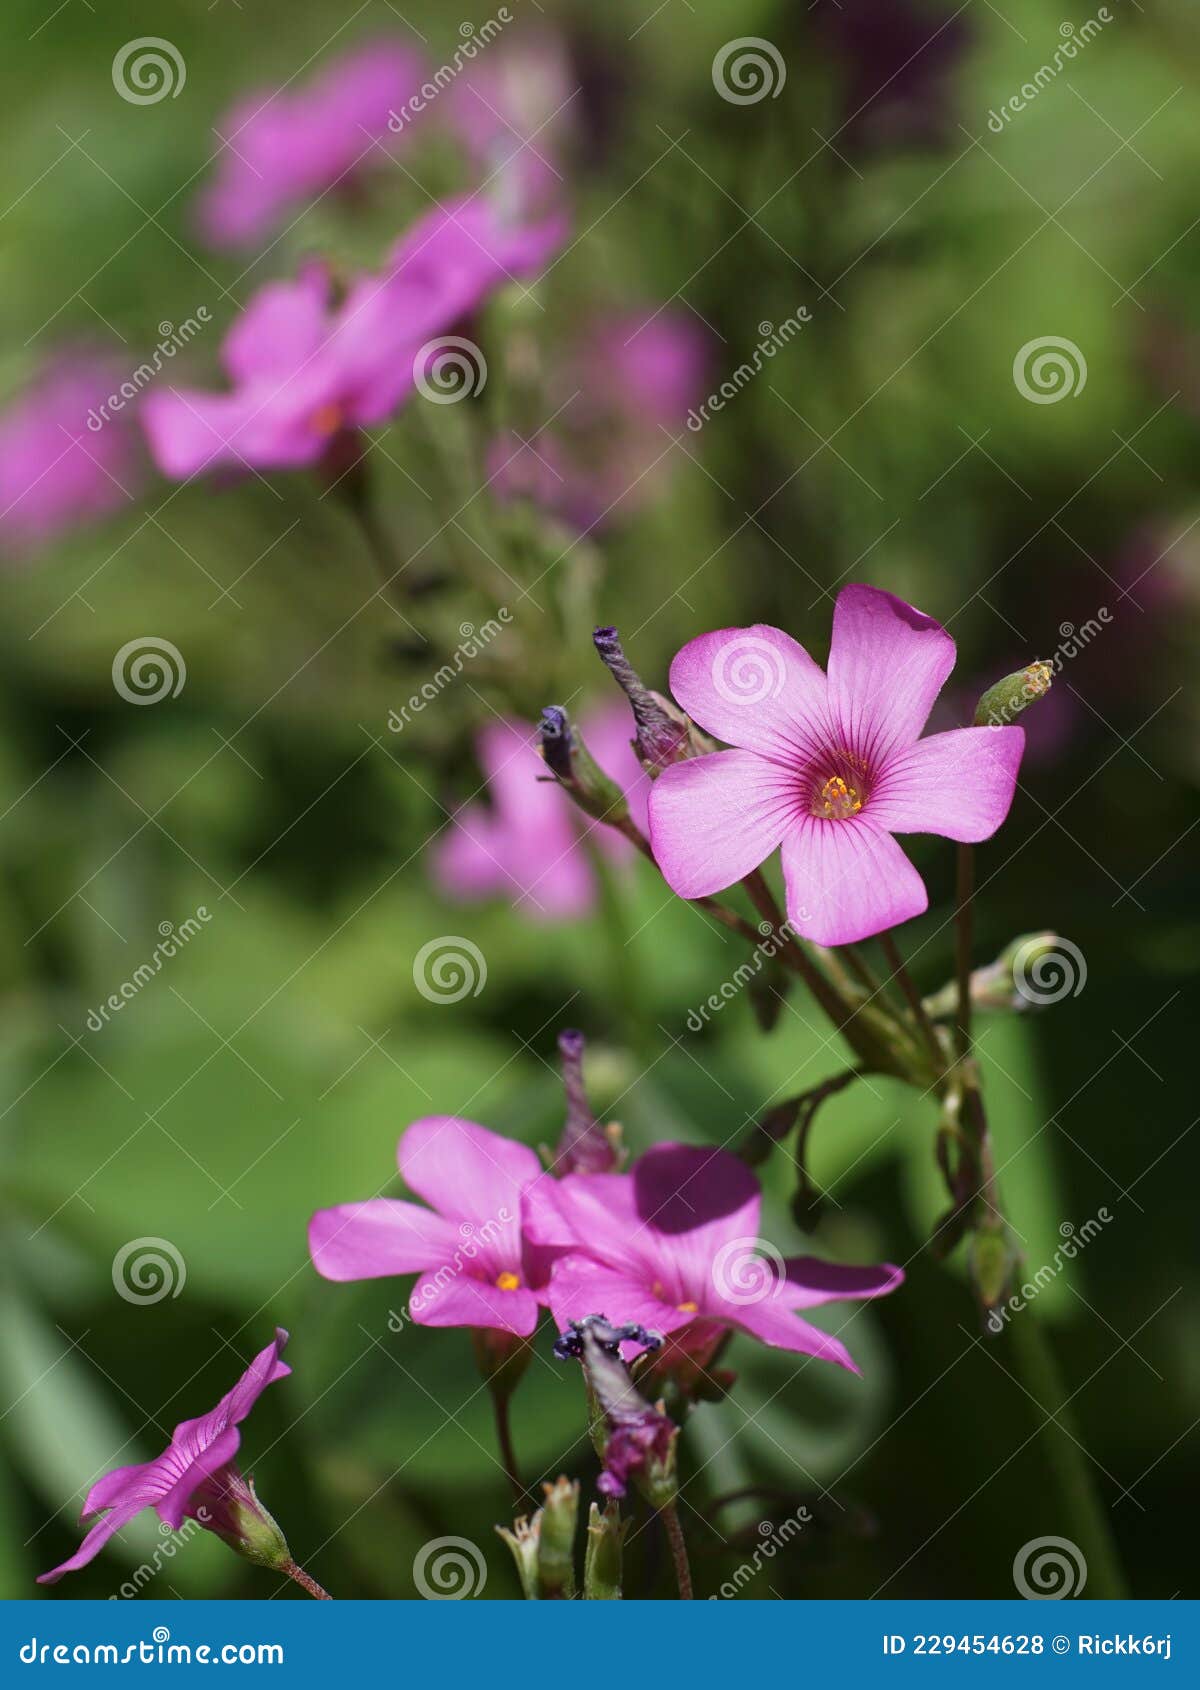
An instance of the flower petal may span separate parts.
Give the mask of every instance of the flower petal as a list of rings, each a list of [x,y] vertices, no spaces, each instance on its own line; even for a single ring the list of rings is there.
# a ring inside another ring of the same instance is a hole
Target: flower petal
[[[1005,819],[1011,805],[1024,744],[1024,731],[1018,726],[974,727],[948,731],[921,740],[888,763],[880,786],[870,799],[871,819],[889,832],[930,832],[963,842],[978,842],[991,836]]]
[[[814,1307],[842,1299],[865,1299],[886,1295],[898,1288],[905,1278],[904,1270],[891,1264],[863,1266],[846,1266],[811,1257],[792,1257],[785,1261],[786,1281],[779,1287],[778,1300],[791,1309]]]
[[[208,1414],[179,1423],[174,1430],[168,1451],[150,1466],[158,1468],[161,1463],[173,1464],[176,1478],[183,1471],[181,1464],[191,1461],[211,1446],[230,1427],[244,1420],[268,1385],[291,1374],[291,1369],[281,1358],[280,1354],[289,1339],[286,1330],[277,1327],[275,1338],[258,1353],[237,1382]]]
[[[751,751],[732,750],[673,764],[653,783],[649,796],[649,833],[654,856],[669,886],[680,896],[693,899],[727,888],[758,867],[777,846],[797,812],[793,777],[780,766]]]
[[[152,1461],[119,1467],[101,1477],[89,1492],[79,1516],[84,1520],[125,1500],[141,1497],[140,1507],[157,1494],[153,1480],[156,1463]]]
[[[783,839],[782,858],[789,921],[800,935],[823,945],[847,944],[872,936],[924,912],[929,900],[922,879],[894,839],[864,816],[842,821],[805,816]]]
[[[876,767],[890,751],[912,744],[920,735],[935,700],[955,661],[955,642],[935,620],[887,592],[863,585],[851,585],[840,591],[835,606],[828,672],[830,716],[851,749]]]
[[[454,1222],[421,1206],[396,1199],[378,1198],[318,1210],[310,1220],[308,1238],[312,1262],[323,1278],[336,1281],[354,1281],[424,1271],[452,1258],[461,1239]]]
[[[676,700],[703,729],[734,746],[794,761],[795,747],[825,738],[826,678],[819,666],[791,636],[767,624],[721,629],[692,640],[677,654],[670,668],[670,689]]]
[[[573,1320],[581,1320],[592,1314],[600,1314],[615,1325],[634,1323],[665,1333],[687,1326],[696,1318],[695,1310],[683,1310],[657,1296],[647,1280],[625,1270],[600,1263],[581,1255],[568,1255],[554,1264],[549,1285],[548,1299],[556,1326],[562,1332]]]
[[[291,374],[319,349],[326,331],[329,278],[323,266],[310,263],[296,280],[270,282],[255,294],[227,334],[221,349],[221,360],[233,383],[245,383],[260,377],[272,379]]]
[[[721,1305],[714,1301],[709,1308],[710,1315],[722,1319],[771,1347],[808,1355],[835,1362],[856,1373],[860,1372],[844,1345],[836,1338],[820,1330],[786,1308],[780,1297],[753,1303],[740,1303],[730,1300]]]
[[[212,1442],[198,1450],[176,1482],[157,1504],[159,1517],[174,1530],[178,1530],[187,1514],[189,1504],[198,1489],[219,1470],[234,1459],[240,1446],[240,1433],[236,1425],[230,1425],[220,1432]]]
[[[460,1274],[448,1279],[426,1274],[415,1285],[409,1304],[410,1316],[416,1324],[440,1327],[456,1326],[483,1327],[503,1330],[523,1337],[533,1333],[539,1314],[538,1300],[528,1288],[521,1287],[506,1291],[485,1281]]]
[[[75,1553],[68,1559],[52,1570],[38,1576],[36,1581],[40,1584],[53,1584],[58,1582],[64,1574],[80,1569],[94,1559],[106,1542],[148,1504],[134,1499],[112,1510],[92,1527]]]
[[[479,1243],[488,1247],[488,1260],[516,1267],[520,1263],[521,1189],[538,1178],[543,1169],[532,1149],[474,1123],[455,1117],[436,1116],[419,1119],[404,1132],[398,1146],[398,1165],[407,1184],[442,1215],[458,1223],[471,1223],[470,1231],[459,1225],[463,1237],[473,1238],[476,1225],[482,1230]]]
[[[720,1148],[670,1143],[657,1145],[640,1157],[631,1172],[643,1239],[650,1243],[667,1296],[678,1303],[691,1301],[711,1313],[712,1293],[720,1294],[723,1268],[730,1260],[731,1249],[740,1257],[752,1254],[758,1239],[761,1202],[759,1181],[741,1159]]]

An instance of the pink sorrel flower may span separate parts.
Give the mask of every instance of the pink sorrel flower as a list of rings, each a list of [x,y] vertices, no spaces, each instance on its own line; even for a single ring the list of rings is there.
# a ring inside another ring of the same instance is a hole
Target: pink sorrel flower
[[[394,42],[382,41],[347,54],[299,90],[262,89],[238,102],[218,123],[215,131],[225,144],[214,183],[201,195],[197,214],[202,232],[212,244],[224,247],[244,246],[263,240],[293,207],[352,183],[361,171],[388,162],[380,143],[388,141],[391,113],[404,107],[423,80],[425,65],[420,55]]]
[[[110,416],[104,407],[123,379],[110,360],[82,351],[45,371],[39,383],[0,417],[0,541],[8,551],[25,552],[41,546],[64,530],[98,519],[133,497],[139,477],[136,453],[128,421],[120,412]]]
[[[177,1531],[185,1519],[195,1519],[254,1561],[281,1567],[288,1558],[287,1544],[235,1464],[240,1442],[239,1427],[267,1386],[292,1372],[279,1357],[289,1334],[278,1328],[274,1338],[254,1359],[238,1381],[209,1414],[176,1425],[168,1448],[153,1461],[116,1468],[94,1484],[86,1499],[81,1519],[103,1513],[72,1557],[37,1580],[48,1585],[89,1563],[114,1534],[144,1508],[154,1507],[163,1523]]]
[[[430,1207],[382,1196],[316,1211],[309,1225],[309,1248],[316,1270],[328,1280],[353,1281],[413,1273],[420,1274],[409,1302],[410,1318],[419,1325],[487,1328],[523,1337],[533,1332],[550,1257],[526,1236],[523,1225],[523,1193],[542,1173],[539,1159],[531,1149],[469,1121],[437,1115],[415,1121],[400,1137],[396,1156],[405,1181]]]
[[[670,463],[670,436],[682,430],[690,407],[698,401],[708,360],[704,334],[689,315],[665,310],[602,316],[590,324],[549,385],[548,403],[557,414],[553,429],[526,439],[511,433],[494,440],[488,454],[489,477],[500,498],[527,497],[574,530],[585,532],[626,516],[647,502]]]
[[[634,1324],[665,1334],[686,1334],[685,1345],[694,1352],[706,1349],[728,1328],[736,1328],[771,1346],[827,1359],[857,1371],[843,1343],[806,1322],[798,1312],[832,1301],[882,1296],[900,1285],[904,1273],[894,1266],[844,1267],[807,1257],[785,1259],[759,1239],[760,1191],[756,1177],[739,1158],[720,1149],[662,1143],[643,1155],[628,1174],[570,1174],[559,1182],[544,1176],[526,1196],[529,1235],[560,1254],[552,1266],[547,1298],[559,1329],[598,1313],[616,1325]]]
[[[565,233],[558,218],[527,225],[505,225],[485,200],[456,200],[434,208],[393,248],[382,275],[359,277],[338,304],[329,272],[320,264],[309,265],[295,282],[270,283],[255,296],[225,339],[221,354],[234,391],[224,395],[177,389],[152,393],[143,403],[142,415],[156,461],[166,474],[182,480],[206,469],[229,464],[268,470],[312,465],[322,458],[340,432],[382,424],[415,386],[417,353],[507,281],[537,271]]]
[[[694,639],[675,656],[670,675],[674,697],[702,727],[737,748],[673,765],[653,784],[648,821],[655,856],[672,890],[690,899],[725,889],[758,867],[781,844],[788,919],[801,936],[829,946],[861,940],[920,914],[928,905],[927,889],[892,834],[926,831],[969,843],[986,839],[1001,825],[1012,801],[1025,736],[1018,726],[960,729],[919,738],[936,697],[954,664],[955,642],[937,622],[887,592],[852,584],[837,598],[827,672],[788,634],[769,626],[727,629]]]
[[[564,919],[586,914],[597,897],[596,877],[583,836],[614,861],[628,861],[633,848],[611,829],[588,820],[549,776],[537,749],[537,730],[511,719],[489,724],[479,733],[478,754],[487,779],[490,807],[474,801],[458,810],[446,835],[434,849],[433,863],[436,880],[449,897],[466,900],[506,894],[520,910],[535,919]],[[625,791],[634,821],[644,830],[649,783],[630,747],[630,717],[620,706],[585,718],[581,725],[583,739],[601,767]]]

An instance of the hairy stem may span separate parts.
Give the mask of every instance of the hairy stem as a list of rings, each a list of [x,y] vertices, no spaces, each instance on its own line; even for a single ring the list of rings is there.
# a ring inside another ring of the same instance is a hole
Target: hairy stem
[[[673,1558],[680,1599],[694,1600],[694,1595],[686,1543],[679,1517],[676,1504],[673,1500],[658,1511],[663,1522]]]
[[[330,1594],[300,1566],[293,1560],[287,1560],[281,1565],[280,1570],[307,1591],[309,1595],[318,1600],[332,1600]]]
[[[923,1039],[931,1059],[935,1080],[945,1071],[946,1061],[939,1039],[921,998],[890,931],[880,934],[880,944],[893,977],[899,984]]]

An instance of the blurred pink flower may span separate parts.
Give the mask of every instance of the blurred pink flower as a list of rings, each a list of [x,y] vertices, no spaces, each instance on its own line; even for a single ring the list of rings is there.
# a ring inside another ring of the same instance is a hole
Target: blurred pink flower
[[[348,182],[360,171],[387,162],[378,144],[389,136],[389,115],[405,104],[424,79],[426,65],[420,54],[388,40],[347,53],[294,93],[285,88],[260,90],[239,101],[214,127],[224,143],[214,181],[201,193],[197,217],[204,236],[216,246],[238,247],[260,242],[283,220],[289,209]]]
[[[971,843],[990,837],[1008,815],[1025,738],[1019,726],[964,728],[920,738],[935,699],[955,663],[955,642],[935,620],[883,590],[852,584],[837,595],[827,672],[782,630],[762,625],[721,630],[693,640],[678,653],[670,669],[671,690],[678,702],[706,731],[738,748],[673,764],[655,782],[649,798],[650,839],[667,883],[682,897],[697,898],[733,886],[781,846],[788,919],[799,935],[829,946],[864,939],[924,912],[929,901],[923,881],[892,835],[920,831]]]
[[[689,314],[665,309],[654,314],[633,312],[600,316],[586,328],[549,387],[546,402],[555,419],[549,430],[524,439],[512,432],[491,442],[487,470],[499,498],[527,497],[574,530],[585,533],[644,504],[671,464],[670,436],[683,428],[689,408],[699,400],[708,361],[706,335]]]
[[[114,1468],[93,1486],[84,1503],[81,1519],[104,1513],[72,1557],[37,1580],[49,1585],[90,1562],[108,1540],[142,1510],[153,1506],[165,1525],[176,1531],[188,1517],[223,1536],[232,1527],[230,1501],[239,1514],[240,1535],[244,1535],[247,1511],[262,1516],[264,1524],[273,1525],[234,1463],[240,1444],[239,1424],[246,1418],[267,1386],[292,1372],[280,1357],[289,1335],[279,1327],[273,1340],[257,1355],[235,1385],[207,1415],[177,1424],[167,1450],[150,1462]]]
[[[532,1149],[457,1116],[420,1118],[403,1132],[397,1148],[398,1167],[407,1185],[430,1206],[380,1196],[316,1211],[309,1225],[309,1249],[315,1268],[326,1279],[345,1282],[418,1273],[409,1306],[410,1317],[417,1325],[487,1327],[523,1337],[534,1331],[551,1254],[530,1243],[523,1230],[523,1192],[541,1173],[541,1163]]]
[[[550,777],[537,749],[538,730],[516,720],[501,720],[486,725],[478,736],[478,758],[485,773],[490,805],[471,801],[458,810],[433,852],[434,877],[448,897],[467,901],[503,894],[532,919],[551,920],[581,916],[591,909],[597,897],[596,877],[583,838],[614,860],[627,861],[634,848],[610,828],[588,819]],[[627,795],[634,821],[644,830],[649,782],[630,747],[631,717],[621,705],[583,718],[581,733],[594,758]]]
[[[310,264],[295,281],[270,283],[256,294],[225,339],[221,357],[234,389],[225,395],[178,388],[148,394],[141,412],[154,457],[163,472],[180,480],[223,464],[265,469],[296,468],[317,463],[340,431],[382,424],[413,389],[416,354],[507,281],[538,271],[563,237],[565,226],[556,217],[531,225],[504,224],[488,201],[454,200],[430,210],[393,248],[382,275],[363,275],[335,303],[332,279],[323,265]]]
[[[785,1259],[759,1236],[761,1198],[758,1180],[739,1157],[720,1149],[666,1142],[647,1151],[627,1174],[571,1174],[558,1181],[545,1175],[525,1193],[527,1237],[556,1252],[546,1296],[559,1329],[599,1312],[614,1325],[635,1324],[663,1334],[680,1334],[687,1352],[701,1354],[730,1327],[740,1330],[770,1346],[824,1358],[858,1371],[843,1343],[802,1319],[799,1311],[837,1300],[870,1298],[890,1293],[903,1281],[903,1271],[893,1266],[843,1267],[806,1256]]]
[[[102,408],[123,379],[111,360],[87,351],[61,358],[0,419],[0,544],[14,552],[26,552],[41,546],[62,531],[102,517],[135,495],[140,480],[138,458],[130,424],[123,413],[110,416]]]

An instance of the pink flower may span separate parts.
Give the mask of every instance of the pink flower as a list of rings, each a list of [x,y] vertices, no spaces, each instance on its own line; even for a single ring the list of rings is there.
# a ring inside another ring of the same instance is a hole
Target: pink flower
[[[99,519],[133,496],[139,479],[136,454],[128,421],[120,410],[110,416],[105,403],[121,384],[122,376],[109,360],[84,352],[62,360],[44,373],[39,383],[0,417],[0,539],[7,549],[24,552],[37,548],[65,529]]]
[[[548,400],[557,417],[553,430],[525,439],[511,433],[493,441],[488,458],[489,479],[501,498],[527,497],[577,532],[589,532],[605,521],[622,518],[645,503],[672,460],[671,435],[682,430],[689,408],[698,401],[708,360],[704,333],[688,314],[667,310],[602,316],[591,323],[551,383]]]
[[[537,730],[514,720],[501,720],[487,725],[478,736],[478,757],[487,777],[490,807],[474,801],[460,808],[433,853],[434,876],[446,895],[458,900],[474,900],[502,893],[532,919],[549,920],[577,917],[591,910],[597,895],[596,877],[583,838],[616,861],[628,861],[633,848],[611,829],[587,819],[550,777],[536,748]],[[598,763],[625,791],[635,821],[644,831],[649,783],[630,747],[630,716],[622,706],[583,719],[582,737]]]
[[[300,90],[261,90],[237,103],[219,122],[215,131],[226,144],[214,182],[202,193],[198,208],[199,225],[209,242],[222,247],[248,246],[266,237],[292,207],[351,181],[359,171],[388,162],[379,144],[389,135],[389,116],[408,101],[423,79],[425,66],[420,55],[394,43],[382,41],[346,54]]]
[[[737,748],[673,765],[653,785],[649,806],[650,837],[656,858],[669,885],[682,897],[696,898],[732,886],[781,846],[788,919],[800,936],[834,946],[866,938],[924,912],[929,901],[923,882],[892,835],[924,831],[971,843],[986,839],[1001,825],[1012,801],[1024,740],[1020,727],[965,728],[919,738],[935,698],[954,664],[955,643],[938,623],[887,592],[852,584],[837,596],[827,673],[788,634],[769,626],[721,630],[693,640],[676,655],[670,673],[672,693],[699,725]]]
[[[858,1372],[843,1343],[801,1319],[799,1311],[840,1299],[860,1299],[888,1294],[904,1280],[901,1269],[891,1266],[848,1268],[806,1257],[785,1259],[759,1238],[761,1197],[757,1179],[739,1158],[721,1149],[662,1143],[643,1155],[628,1174],[572,1174],[557,1182],[545,1175],[526,1196],[528,1235],[560,1253],[552,1266],[547,1299],[559,1329],[598,1313],[615,1325],[635,1324],[666,1334],[683,1334],[683,1347],[693,1353],[707,1349],[728,1327],[740,1330],[770,1346],[824,1358]]]
[[[256,294],[225,340],[221,354],[234,391],[220,395],[182,389],[154,392],[143,402],[142,415],[155,459],[163,472],[180,480],[223,463],[265,469],[296,468],[317,463],[340,431],[382,424],[414,388],[416,354],[508,280],[537,271],[564,235],[564,226],[558,218],[531,225],[504,225],[490,205],[478,198],[437,205],[394,247],[382,276],[360,276],[336,304],[330,276],[323,266],[310,264],[296,281],[270,283]]]
[[[402,1134],[396,1155],[405,1183],[431,1206],[379,1197],[316,1211],[309,1225],[309,1248],[315,1268],[326,1280],[351,1281],[419,1273],[408,1307],[417,1325],[492,1328],[524,1338],[534,1331],[550,1256],[527,1237],[523,1228],[523,1192],[542,1172],[534,1151],[474,1123],[454,1117],[436,1116],[417,1120]]]
[[[90,1562],[108,1540],[144,1508],[154,1507],[163,1523],[177,1531],[185,1518],[192,1518],[226,1538],[232,1535],[244,1542],[254,1528],[287,1553],[276,1528],[233,1462],[240,1445],[239,1427],[267,1386],[292,1372],[279,1357],[289,1335],[279,1327],[273,1340],[257,1355],[235,1385],[209,1414],[176,1425],[168,1448],[153,1461],[116,1468],[91,1487],[80,1518],[103,1513],[72,1558],[39,1577],[38,1583],[50,1584]]]

